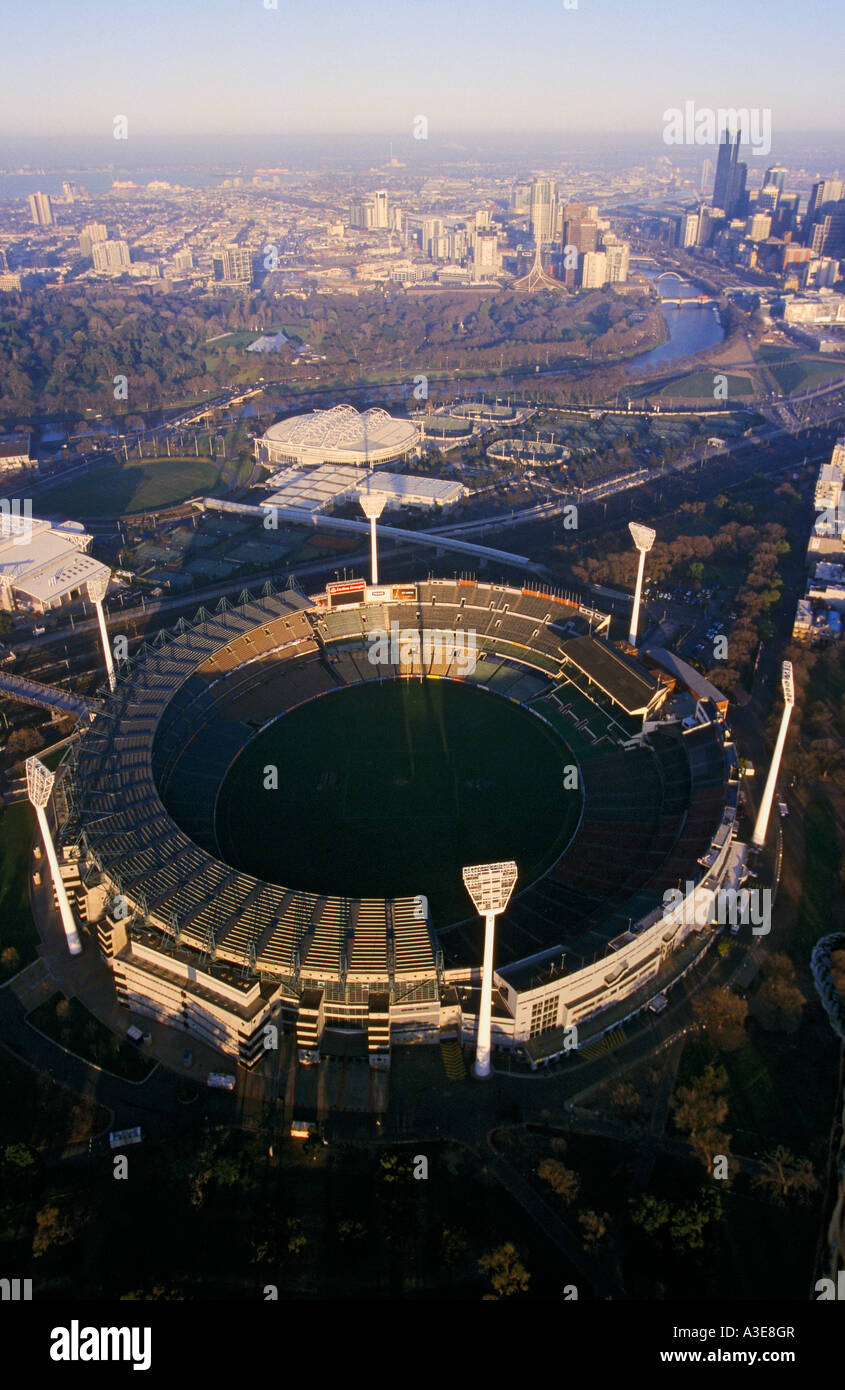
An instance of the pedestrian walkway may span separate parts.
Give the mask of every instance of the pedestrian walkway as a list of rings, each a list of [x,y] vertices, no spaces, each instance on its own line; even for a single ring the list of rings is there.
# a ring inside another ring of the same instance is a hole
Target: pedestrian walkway
[[[605,1034],[596,1042],[584,1049],[578,1051],[578,1057],[585,1060],[592,1060],[605,1053],[612,1051],[627,1040],[624,1028],[618,1027]]]

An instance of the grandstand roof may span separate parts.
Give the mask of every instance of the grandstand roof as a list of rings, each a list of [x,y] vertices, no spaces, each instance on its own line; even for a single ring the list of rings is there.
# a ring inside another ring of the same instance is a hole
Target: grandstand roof
[[[605,642],[593,637],[573,637],[563,644],[562,651],[566,659],[574,665],[629,715],[644,715],[659,692],[659,685],[638,663]]]
[[[645,658],[651,661],[661,669],[676,677],[680,683],[687,687],[698,700],[711,699],[721,711],[726,709],[729,702],[729,698],[697,670],[677,655],[667,649],[655,647],[646,649],[643,654]]]

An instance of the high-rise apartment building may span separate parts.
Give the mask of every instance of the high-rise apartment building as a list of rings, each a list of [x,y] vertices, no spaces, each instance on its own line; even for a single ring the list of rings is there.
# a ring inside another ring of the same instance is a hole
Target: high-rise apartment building
[[[373,196],[373,220],[372,225],[374,229],[388,229],[389,225],[389,219],[388,196],[387,190],[382,189],[375,192]]]
[[[253,276],[252,250],[235,244],[230,244],[213,253],[213,279],[215,283],[243,287],[251,287]]]
[[[603,251],[586,252],[581,259],[581,285],[582,289],[601,288],[608,280],[607,260],[607,254]]]
[[[54,220],[51,199],[47,193],[37,192],[28,197],[30,213],[33,224],[40,227],[46,227],[52,225]]]
[[[482,228],[477,230],[474,240],[473,259],[473,279],[478,280],[494,277],[500,273],[500,262],[497,233],[492,228]]]
[[[89,223],[82,227],[78,240],[80,254],[84,257],[90,257],[92,253],[93,244],[108,241],[108,233],[105,224],[95,223]]]
[[[119,273],[130,265],[131,260],[129,247],[127,242],[123,240],[104,240],[94,242],[92,246],[92,256],[94,270],[100,273]]]

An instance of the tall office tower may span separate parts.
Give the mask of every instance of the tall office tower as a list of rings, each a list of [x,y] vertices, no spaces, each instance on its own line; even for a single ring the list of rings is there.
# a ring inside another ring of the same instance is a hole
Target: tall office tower
[[[68,181],[64,181],[62,185],[62,194],[66,201],[71,204],[75,201],[77,194],[77,189],[75,183]]]
[[[476,232],[474,244],[473,261],[473,280],[480,280],[497,276],[500,269],[497,234],[494,229],[482,228]]]
[[[131,260],[129,247],[127,242],[123,240],[107,240],[95,242],[92,247],[93,266],[95,271],[109,273],[118,273],[123,269],[129,266]]]
[[[779,193],[783,193],[785,189],[785,183],[788,172],[786,168],[782,166],[772,166],[766,170],[763,182],[763,186],[772,184],[777,187]]]
[[[808,227],[825,213],[831,210],[831,206],[843,199],[843,182],[839,180],[818,180],[813,185],[807,209],[806,223]]]
[[[723,220],[724,212],[721,208],[706,206],[700,207],[699,216],[699,224],[697,240],[697,246],[704,247],[709,245],[715,226]]]
[[[697,241],[700,221],[698,210],[684,213],[681,220],[679,243],[682,248],[694,247]]]
[[[581,288],[586,289],[602,287],[608,279],[607,254],[603,251],[586,252],[581,259]]]
[[[101,243],[109,240],[106,225],[97,223],[89,223],[82,227],[78,240],[80,254],[85,257],[90,257],[92,253],[92,248],[95,243]]]
[[[516,182],[513,187],[510,199],[510,210],[517,215],[522,214],[528,214],[530,210],[531,184],[522,182]]]
[[[829,210],[813,224],[811,248],[814,256],[831,257],[837,260],[845,258],[845,200],[841,200],[829,206]]]
[[[387,191],[382,189],[375,192],[373,196],[373,221],[372,225],[374,229],[388,229],[389,223],[388,195]]]
[[[745,197],[745,186],[747,174],[747,166],[738,160],[742,136],[741,130],[736,133],[736,138],[732,142],[731,134],[727,129],[719,149],[711,206],[723,209],[730,219],[742,210]]]
[[[476,231],[483,229],[489,229],[491,225],[491,215],[489,209],[478,209],[475,214],[474,224]]]
[[[764,183],[757,195],[755,206],[755,211],[760,212],[767,212],[774,213],[777,207],[780,196],[780,190],[776,184]]]
[[[46,227],[52,225],[54,221],[51,200],[48,194],[37,192],[29,196],[28,201],[31,218],[34,225],[41,227]]]
[[[796,232],[799,201],[799,194],[783,193],[779,198],[777,207],[773,217],[773,234],[782,237]]]
[[[231,244],[213,253],[213,281],[229,285],[247,287],[251,286],[253,276],[252,253],[250,249]]]
[[[174,269],[179,272],[184,272],[193,268],[193,252],[189,249],[185,248],[175,253],[173,260]]]
[[[700,182],[700,191],[702,195],[707,193],[713,173],[713,167],[710,159],[706,158],[703,161]]]
[[[540,246],[547,245],[553,238],[556,221],[556,192],[554,183],[549,179],[535,181],[532,185],[530,199],[531,232],[536,244]]]

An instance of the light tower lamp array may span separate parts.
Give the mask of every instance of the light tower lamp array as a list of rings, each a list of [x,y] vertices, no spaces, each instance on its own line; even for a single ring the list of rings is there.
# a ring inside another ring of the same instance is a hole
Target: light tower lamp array
[[[387,500],[385,494],[371,489],[369,485],[366,490],[361,490],[359,494],[359,500],[362,510],[370,522],[371,564],[371,585],[375,587],[378,583],[377,532],[376,523],[383,510]]]
[[[94,603],[97,615],[103,651],[110,689],[114,690],[116,686],[116,680],[112,650],[110,646],[103,605],[103,600],[106,594],[111,576],[107,570],[88,581],[87,588],[89,599]]]
[[[752,849],[762,850],[765,844],[772,805],[790,718],[795,704],[793,670],[791,662],[785,661],[782,667],[782,687],[784,699],[784,708],[771,762],[751,841]]]
[[[29,757],[26,762],[27,793],[31,803],[34,807],[48,862],[69,950],[72,955],[81,954],[82,946],[60,870],[46,811],[56,776],[36,757]]]
[[[478,1020],[474,1074],[477,1079],[488,1079],[491,1070],[492,992],[495,927],[495,918],[506,909],[517,879],[517,865],[513,860],[495,863],[463,867],[462,875],[464,884],[477,911],[485,920],[485,933],[481,991]]]
[[[636,649],[640,605],[644,573],[646,553],[652,549],[656,536],[655,530],[638,523],[631,522],[628,527],[639,554],[639,563],[629,635],[629,645]]]

